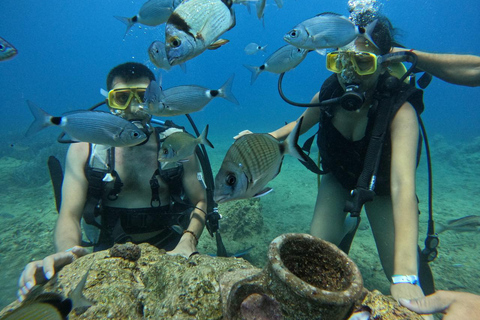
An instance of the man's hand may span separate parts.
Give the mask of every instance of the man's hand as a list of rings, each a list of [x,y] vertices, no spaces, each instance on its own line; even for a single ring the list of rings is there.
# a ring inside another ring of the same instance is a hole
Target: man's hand
[[[445,314],[443,320],[463,320],[467,319],[471,320],[480,319],[480,296],[469,293],[449,291],[438,291],[433,294],[422,298],[412,300],[404,299],[400,299],[399,301],[402,305],[415,312],[422,314],[430,314],[440,312]]]
[[[408,283],[400,283],[396,284],[392,284],[390,289],[392,297],[397,300],[415,299],[419,299],[424,298],[424,294],[420,286]],[[424,315],[423,318],[427,320],[433,320],[433,316],[429,315]]]
[[[64,266],[71,263],[76,259],[89,253],[88,249],[78,246],[76,246],[64,252],[59,252],[51,255],[41,260],[30,262],[23,271],[19,279],[18,286],[19,284],[18,299],[22,302],[25,298],[25,297],[35,285],[44,283],[52,278],[55,273],[55,271]]]

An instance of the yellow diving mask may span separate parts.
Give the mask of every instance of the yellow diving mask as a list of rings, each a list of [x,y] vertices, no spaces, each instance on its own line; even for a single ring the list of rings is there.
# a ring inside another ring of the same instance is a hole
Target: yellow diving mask
[[[358,75],[369,75],[374,73],[377,69],[377,55],[370,52],[360,51],[335,51],[327,54],[326,67],[329,71],[336,73],[341,73],[345,69],[351,66]]]
[[[113,89],[108,92],[108,104],[110,108],[124,110],[130,105],[134,97],[139,103],[144,103],[144,96],[147,88],[119,88],[117,89]]]

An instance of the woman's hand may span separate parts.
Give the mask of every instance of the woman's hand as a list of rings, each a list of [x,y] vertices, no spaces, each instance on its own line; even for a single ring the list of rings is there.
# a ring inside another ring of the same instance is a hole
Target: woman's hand
[[[174,255],[181,255],[187,258],[188,258],[193,255],[198,254],[198,252],[196,248],[196,239],[192,234],[188,233],[184,233],[176,247],[172,250],[168,252],[167,253],[167,254]]]
[[[424,298],[424,294],[420,286],[408,283],[400,283],[396,284],[392,284],[390,290],[392,295],[397,301],[402,299],[405,300],[419,299]],[[429,315],[424,315],[423,318],[427,320],[434,320],[433,316]]]

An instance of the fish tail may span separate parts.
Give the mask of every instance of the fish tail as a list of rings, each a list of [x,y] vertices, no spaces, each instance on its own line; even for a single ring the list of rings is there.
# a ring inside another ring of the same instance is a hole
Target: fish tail
[[[37,106],[32,102],[28,100],[27,99],[27,103],[30,110],[35,118],[35,119],[30,126],[27,132],[26,133],[26,137],[29,137],[49,126],[52,125],[51,120],[52,116]]]
[[[252,72],[251,80],[251,84],[252,86],[254,82],[257,78],[259,74],[263,71],[260,67],[248,65],[244,65],[248,70]]]
[[[303,122],[303,116],[298,122],[295,127],[286,139],[284,143],[286,148],[285,147],[286,152],[298,159],[306,168],[313,172],[317,174],[321,174],[321,171],[312,159],[307,155],[306,155],[298,144],[298,141],[300,133],[300,129]]]
[[[126,24],[127,27],[126,30],[124,37],[126,36],[131,28],[136,22],[136,15],[134,18],[130,18],[118,16],[113,16],[117,19],[123,23]]]
[[[378,18],[367,25],[363,31],[362,33],[360,30],[360,34],[362,34],[367,40],[373,44],[378,48],[378,47],[371,37],[372,34],[378,21]]]
[[[436,226],[435,230],[437,234],[439,234],[447,230],[446,226],[437,222],[436,225]]]
[[[221,97],[235,104],[239,105],[239,103],[235,96],[233,94],[232,89],[233,81],[235,74],[233,74],[224,84],[218,91],[219,93],[219,97]]]
[[[206,144],[212,148],[214,148],[213,144],[209,141],[207,137],[208,133],[209,125],[206,125],[205,129],[203,131],[199,137],[199,140],[201,144]]]

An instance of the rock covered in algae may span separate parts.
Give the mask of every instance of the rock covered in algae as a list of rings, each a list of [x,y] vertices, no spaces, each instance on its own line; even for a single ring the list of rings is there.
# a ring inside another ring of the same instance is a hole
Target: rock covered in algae
[[[137,262],[117,257],[112,257],[108,250],[94,253],[78,259],[58,272],[56,276],[44,286],[44,292],[55,292],[67,296],[77,285],[86,272],[90,269],[83,293],[94,305],[81,313],[71,312],[68,319],[188,319],[207,320],[224,319],[226,301],[232,289],[238,282],[249,278],[254,279],[262,275],[264,271],[254,267],[244,259],[213,257],[206,255],[195,255],[188,259],[181,256],[172,256],[148,244],[140,244],[141,254]],[[254,293],[242,301],[240,318],[250,319],[255,316],[258,320],[291,319],[282,315],[278,303],[271,294],[262,294],[260,288],[255,288]],[[374,291],[368,294],[364,301],[356,308],[368,308],[372,311],[373,319],[380,320],[409,319],[422,319],[417,315],[400,306],[391,298]],[[16,308],[21,304],[14,302],[0,312],[0,318],[8,311]]]
[[[415,320],[424,320],[421,316],[415,313],[400,305],[393,297],[384,295],[376,290],[371,291],[373,292],[368,292],[361,305],[356,306],[358,310],[369,310],[371,313],[371,319],[380,320],[398,320],[402,319]]]
[[[117,257],[125,259],[125,260],[136,261],[140,258],[141,254],[141,250],[139,246],[135,244],[131,243],[127,243],[123,244],[116,244],[111,248],[109,249],[109,253],[111,257]]]

